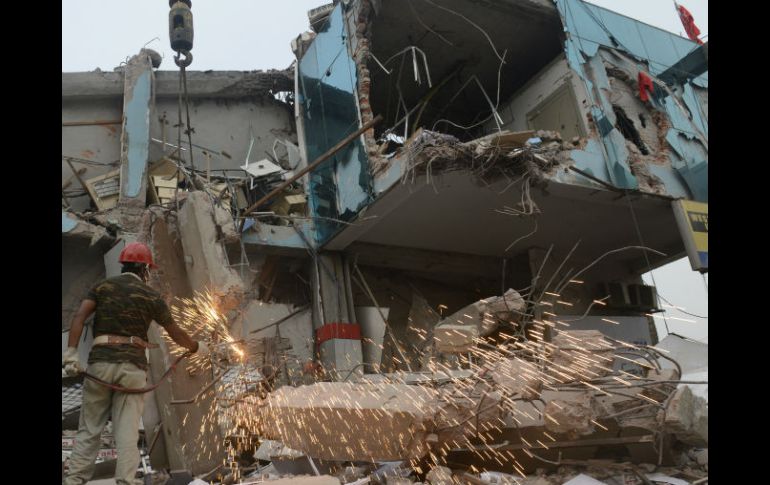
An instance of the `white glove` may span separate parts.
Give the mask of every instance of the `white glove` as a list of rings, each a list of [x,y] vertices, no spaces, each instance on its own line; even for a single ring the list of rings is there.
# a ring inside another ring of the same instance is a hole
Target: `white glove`
[[[78,352],[76,347],[68,347],[67,351],[63,354],[63,363],[62,365],[66,376],[75,376],[84,371],[84,370],[80,364]]]
[[[209,356],[211,352],[209,346],[203,341],[198,341],[198,348],[196,352],[196,354],[197,354],[203,357]]]

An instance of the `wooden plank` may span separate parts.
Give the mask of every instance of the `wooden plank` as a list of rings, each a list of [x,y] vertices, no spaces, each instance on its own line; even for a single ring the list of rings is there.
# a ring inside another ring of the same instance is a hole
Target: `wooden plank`
[[[153,184],[158,188],[176,188],[178,185],[178,179],[175,178],[167,179],[163,177],[153,176],[152,179]]]
[[[167,178],[172,177],[175,173],[176,175],[178,170],[176,165],[170,160],[166,158],[164,158],[155,162],[151,163],[149,173],[152,176],[157,176]]]
[[[104,182],[110,183],[110,178],[116,177],[120,177],[120,168],[92,178],[85,181],[84,184],[97,207],[100,211],[109,209],[115,207],[118,201],[120,188],[113,194],[105,195],[103,191],[101,196],[100,193],[99,186],[104,184]]]
[[[158,197],[162,199],[172,199],[174,198],[175,190],[174,188],[162,187],[158,187],[157,189],[156,187]]]

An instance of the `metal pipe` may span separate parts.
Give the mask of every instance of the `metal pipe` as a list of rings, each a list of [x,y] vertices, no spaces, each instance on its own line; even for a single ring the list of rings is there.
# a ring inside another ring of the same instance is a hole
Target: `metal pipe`
[[[642,443],[649,443],[654,442],[654,435],[645,435],[641,436],[637,436],[610,438],[591,439],[571,441],[553,442],[547,445],[535,445],[537,444],[527,445],[522,443],[502,446],[496,449],[501,451],[531,449],[569,448],[576,447],[595,446]],[[458,449],[452,449],[453,452],[460,451],[473,451],[479,449],[486,449],[486,446],[476,446]]]
[[[346,137],[319,157],[309,165],[304,168],[288,180],[283,183],[249,207],[243,214],[247,214],[256,209],[264,203],[268,201],[281,192],[291,184],[312,170],[342,149],[359,136],[382,120],[382,114],[376,117],[362,126],[357,130]]]
[[[109,125],[122,124],[122,120],[94,120],[92,121],[76,121],[62,122],[62,127],[83,126],[96,126]]]

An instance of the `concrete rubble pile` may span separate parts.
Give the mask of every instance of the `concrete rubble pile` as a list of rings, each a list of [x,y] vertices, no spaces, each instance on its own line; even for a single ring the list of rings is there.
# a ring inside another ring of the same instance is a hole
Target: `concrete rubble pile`
[[[640,347],[606,338],[598,331],[557,331],[542,354],[533,353],[527,344],[501,345],[496,353],[483,353],[472,373],[446,379],[448,373],[419,374],[424,378],[410,379],[408,373],[385,374],[386,380],[359,379],[355,382],[322,382],[296,387],[282,387],[255,404],[257,434],[268,439],[257,454],[259,462],[282,470],[281,476],[273,468],[253,476],[268,479],[292,474],[296,484],[312,478],[298,475],[324,473],[341,483],[518,484],[542,485],[557,484],[696,483],[708,474],[708,402],[680,382],[680,369],[660,366],[662,349]],[[502,299],[488,298],[471,306],[483,314],[498,314]],[[617,363],[636,362],[634,372],[618,370]],[[466,318],[475,329],[474,313],[465,308]],[[666,355],[667,363],[676,362],[676,355]],[[292,461],[294,468],[285,468],[286,459]],[[456,317],[452,314],[435,328]],[[390,475],[381,470],[390,465]]]
[[[544,130],[521,132],[504,131],[466,142],[462,142],[452,135],[425,130],[420,130],[407,141],[403,149],[408,161],[402,180],[412,182],[417,175],[425,175],[429,181],[432,174],[446,173],[455,170],[469,170],[481,182],[489,182],[507,176],[518,176],[528,174],[537,179],[545,179],[545,174],[552,174],[560,167],[564,168],[571,165],[570,152],[585,144],[585,140],[577,137],[569,141],[564,141],[558,132]]]

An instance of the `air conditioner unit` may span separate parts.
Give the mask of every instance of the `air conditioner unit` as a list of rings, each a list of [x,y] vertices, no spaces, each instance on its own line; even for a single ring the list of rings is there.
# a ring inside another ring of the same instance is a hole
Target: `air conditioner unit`
[[[635,284],[630,284],[628,287],[628,292],[630,299],[630,304],[633,306],[646,311],[653,310],[657,310],[658,303],[657,300],[656,290],[654,286]]]
[[[611,297],[605,302],[609,307],[622,308],[628,306],[628,297],[624,285],[617,283],[604,283],[602,286],[603,297],[608,295]]]
[[[619,309],[648,311],[657,309],[657,297],[655,287],[641,284],[626,284],[613,282],[611,283],[605,283],[601,285],[602,298],[609,295],[609,299],[605,301],[608,307]]]

